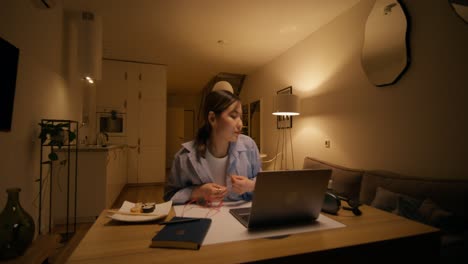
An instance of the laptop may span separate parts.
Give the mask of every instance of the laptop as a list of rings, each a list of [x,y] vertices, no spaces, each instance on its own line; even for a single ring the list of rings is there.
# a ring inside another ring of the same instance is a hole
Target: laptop
[[[265,171],[257,173],[254,195],[251,207],[230,209],[230,213],[241,223],[250,230],[256,229],[269,228],[276,226],[307,224],[313,223],[319,216],[323,203],[324,197],[332,171],[329,169],[309,169],[305,170]]]

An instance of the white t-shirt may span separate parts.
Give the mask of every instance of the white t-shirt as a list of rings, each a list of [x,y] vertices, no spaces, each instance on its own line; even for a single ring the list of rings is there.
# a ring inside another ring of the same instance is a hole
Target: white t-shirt
[[[220,184],[218,185],[226,186],[226,172],[228,160],[228,155],[222,158],[218,158],[213,156],[207,148],[205,157],[207,161],[209,168],[215,183]]]

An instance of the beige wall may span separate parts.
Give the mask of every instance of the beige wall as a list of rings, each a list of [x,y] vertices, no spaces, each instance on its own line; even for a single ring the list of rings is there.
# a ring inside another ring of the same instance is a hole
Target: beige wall
[[[185,95],[187,96],[181,95],[168,95],[167,99],[167,103],[168,107],[179,107],[183,108],[187,110],[194,110],[197,115],[198,111],[199,107],[200,107],[201,95]]]
[[[68,66],[70,62],[65,55],[68,51],[68,46],[64,45],[65,35],[64,19],[61,4],[50,10],[35,9],[31,1],[6,0],[2,2],[0,10],[0,36],[20,49],[20,54],[16,86],[12,127],[11,132],[0,132],[0,208],[3,209],[7,196],[5,190],[12,187],[20,187],[22,191],[20,195],[22,205],[36,220],[39,186],[35,181],[39,176],[39,158],[40,142],[37,138],[40,130],[38,124],[42,118],[79,120],[81,116],[82,88],[77,80],[72,75]]]
[[[468,133],[466,109],[468,94],[468,78],[466,74],[468,63],[468,26],[459,19],[445,0],[417,1],[403,1],[410,17],[410,51],[411,63],[407,71],[396,84],[384,87],[376,87],[369,82],[361,67],[360,55],[363,43],[365,22],[375,0],[362,0],[361,2],[268,64],[248,76],[243,89],[243,99],[250,101],[262,98],[263,150],[271,158],[275,155],[277,133],[275,120],[271,113],[273,96],[277,90],[293,85],[293,94],[299,95],[301,104],[301,116],[295,119],[292,132],[296,167],[301,168],[305,156],[311,156],[334,163],[357,168],[389,170],[409,175],[439,178],[468,178],[468,141],[466,137]],[[331,148],[324,148],[324,140],[331,140]]]

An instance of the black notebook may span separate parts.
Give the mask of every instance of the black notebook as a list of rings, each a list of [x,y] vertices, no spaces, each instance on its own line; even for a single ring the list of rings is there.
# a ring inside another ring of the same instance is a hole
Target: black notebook
[[[167,224],[154,236],[152,240],[151,247],[173,248],[188,249],[192,249],[196,250],[199,249],[209,229],[212,220],[208,218],[193,218],[175,217]],[[176,222],[187,219],[197,219],[193,221],[183,222]]]

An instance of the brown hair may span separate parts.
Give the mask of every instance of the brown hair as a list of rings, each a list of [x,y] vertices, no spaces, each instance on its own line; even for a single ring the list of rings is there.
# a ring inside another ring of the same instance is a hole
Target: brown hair
[[[203,117],[203,124],[198,131],[194,141],[194,146],[196,150],[197,154],[197,158],[199,161],[200,157],[205,157],[207,140],[208,140],[211,134],[212,128],[208,120],[208,115],[211,110],[217,117],[231,105],[236,102],[240,102],[240,98],[228,91],[222,90],[217,90],[209,93],[205,99],[202,111]]]

